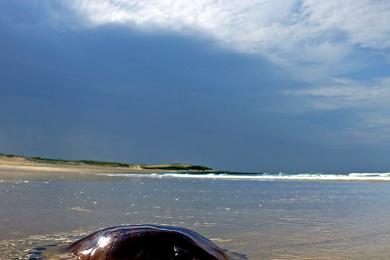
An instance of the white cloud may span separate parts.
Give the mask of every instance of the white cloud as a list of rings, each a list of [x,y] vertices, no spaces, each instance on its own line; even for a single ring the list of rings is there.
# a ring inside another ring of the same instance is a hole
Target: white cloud
[[[308,21],[312,24],[317,24],[319,30],[328,30],[337,29],[347,34],[348,40],[349,42],[357,44],[363,47],[378,49],[390,48],[390,29],[389,25],[390,21],[390,2],[386,0],[360,0],[326,1],[306,0],[304,3],[305,8],[308,12]]]
[[[347,69],[346,64],[353,48],[360,47],[379,50],[390,48],[390,1],[384,0],[329,0],[325,1],[311,0],[159,0],[71,0],[72,7],[84,17],[90,25],[98,26],[104,24],[115,23],[126,24],[148,30],[160,28],[186,34],[196,31],[201,32],[213,38],[223,46],[240,51],[264,55],[276,62],[289,68],[302,78],[310,80],[331,76],[340,73],[341,69]]]
[[[388,142],[390,139],[390,77],[373,80],[365,83],[343,79],[337,79],[330,83],[315,87],[310,87],[299,89],[293,89],[284,92],[294,104],[292,109],[304,114],[308,111],[315,111],[317,115],[321,116],[324,112],[328,114],[342,111],[337,115],[342,117],[339,127],[325,130],[322,136],[328,138],[329,142],[333,141],[351,143],[364,143],[368,144]]]
[[[286,91],[285,94],[298,97],[303,97],[305,101],[311,103],[311,108],[331,110],[357,107],[367,109],[380,109],[389,107],[390,93],[390,78],[383,78],[364,84],[355,81],[342,79],[336,79],[330,84],[317,87],[314,87],[297,90]]]

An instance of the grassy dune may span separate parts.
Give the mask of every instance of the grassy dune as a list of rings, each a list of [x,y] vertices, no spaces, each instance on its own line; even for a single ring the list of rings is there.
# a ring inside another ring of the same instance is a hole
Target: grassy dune
[[[30,162],[46,164],[65,165],[75,165],[73,166],[81,165],[79,166],[85,165],[89,166],[110,167],[117,167],[124,168],[135,167],[139,167],[146,170],[184,170],[203,171],[212,170],[211,168],[204,166],[195,165],[187,164],[132,164],[121,162],[102,161],[90,160],[73,160],[57,159],[38,157],[29,157],[16,155],[12,154],[8,154],[0,153],[0,158],[13,159],[18,160],[22,160]]]
[[[212,170],[211,168],[204,166],[195,165],[183,164],[159,164],[157,165],[140,165],[141,168],[146,169],[151,169],[170,170],[194,170],[205,171]]]

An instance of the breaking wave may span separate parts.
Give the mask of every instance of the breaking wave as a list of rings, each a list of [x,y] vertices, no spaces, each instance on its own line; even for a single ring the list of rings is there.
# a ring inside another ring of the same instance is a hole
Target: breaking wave
[[[181,178],[204,179],[215,179],[238,180],[262,180],[266,181],[281,180],[286,180],[329,181],[390,181],[390,173],[346,173],[334,174],[312,173],[301,173],[297,174],[279,173],[274,174],[270,173],[242,173],[228,172],[206,173],[181,172],[179,173],[157,173],[147,174],[135,173],[125,174],[121,173],[105,174],[98,174],[100,175],[118,177],[132,177],[155,178]]]

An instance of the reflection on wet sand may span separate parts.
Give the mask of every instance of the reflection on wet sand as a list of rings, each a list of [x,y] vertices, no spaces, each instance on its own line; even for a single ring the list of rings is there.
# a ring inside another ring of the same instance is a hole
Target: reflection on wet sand
[[[46,173],[38,175],[34,174],[18,174],[0,173],[0,235],[0,259],[20,258],[25,259],[27,255],[39,254],[39,249],[57,246],[73,241],[99,228],[125,224],[142,224],[146,223],[187,227],[204,235],[220,245],[233,251],[246,253],[250,259],[337,259],[349,258],[360,259],[385,258],[390,255],[388,248],[390,237],[390,183],[354,182],[247,181],[243,180],[183,179],[97,176],[91,175]]]

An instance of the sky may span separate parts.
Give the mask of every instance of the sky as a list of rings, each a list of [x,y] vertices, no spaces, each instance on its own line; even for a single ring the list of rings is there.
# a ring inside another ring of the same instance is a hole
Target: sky
[[[363,172],[390,171],[390,3],[386,0],[346,0],[342,1],[288,0],[159,0],[140,1],[127,0],[14,0],[0,2],[0,152],[54,158],[107,160],[140,163],[188,163],[206,165],[216,168],[242,171],[289,172]]]

